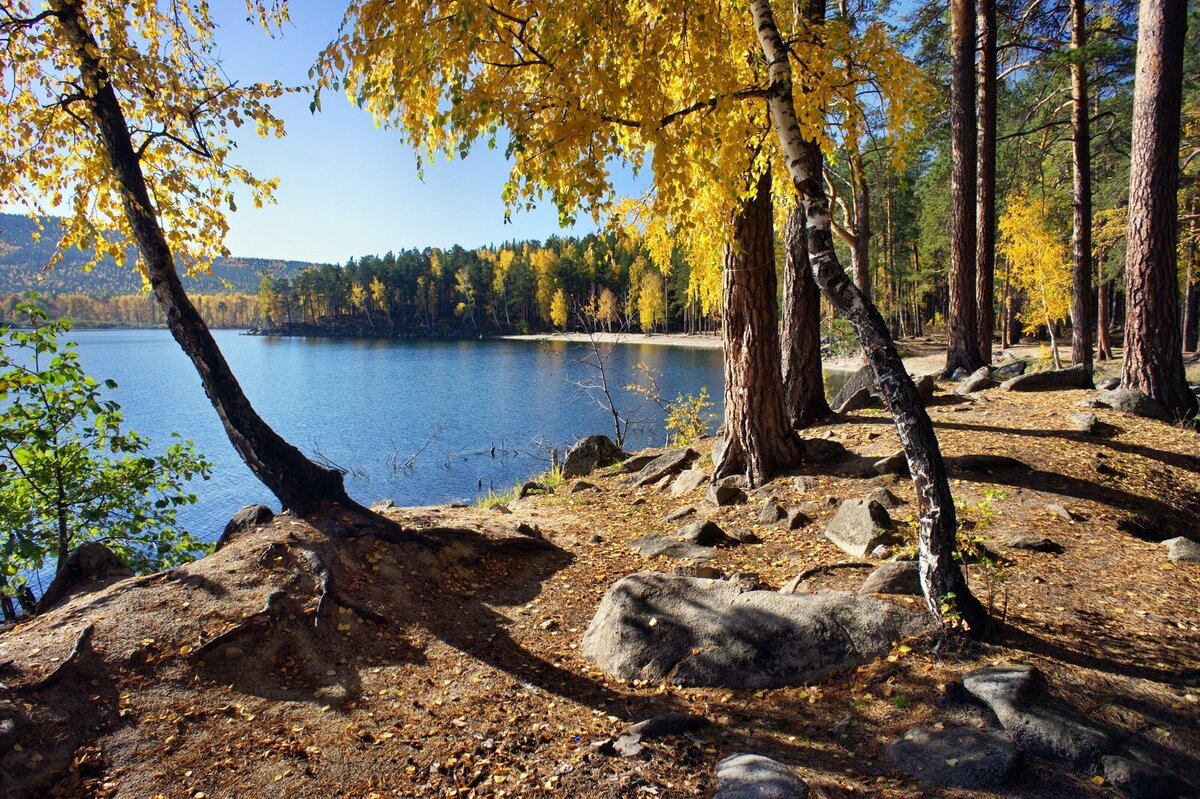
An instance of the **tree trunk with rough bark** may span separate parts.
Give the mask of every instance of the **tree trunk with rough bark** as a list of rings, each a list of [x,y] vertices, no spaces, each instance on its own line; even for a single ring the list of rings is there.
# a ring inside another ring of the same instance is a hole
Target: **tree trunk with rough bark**
[[[723,340],[725,371],[725,443],[712,477],[714,482],[728,476],[743,474],[752,486],[760,485],[781,471],[800,464],[803,452],[784,405],[780,343],[777,320],[777,290],[770,174],[765,172],[758,181],[755,194],[736,214],[723,272]]]
[[[976,257],[976,306],[979,350],[982,362],[991,364],[995,323],[994,301],[996,224],[995,199],[996,172],[997,78],[997,38],[994,0],[978,0],[977,23],[980,55],[978,69],[978,136],[977,140],[978,180],[976,195],[976,216],[977,234]]]
[[[881,315],[847,277],[833,248],[830,211],[819,173],[809,169],[820,158],[815,143],[804,140],[795,110],[789,54],[776,26],[769,0],[751,0],[753,23],[769,69],[768,103],[785,162],[806,211],[809,258],[815,280],[832,303],[853,324],[894,420],[916,489],[919,516],[918,547],[920,579],[927,606],[943,623],[958,618],[972,636],[984,636],[988,621],[986,610],[972,595],[954,556],[957,530],[955,508],[934,428],[912,381],[901,360]]]
[[[164,310],[169,330],[192,362],[234,448],[257,477],[272,491],[285,508],[305,516],[327,502],[360,509],[346,494],[340,473],[313,463],[266,424],[253,409],[207,327],[184,290],[163,231],[160,227],[120,103],[99,57],[99,48],[78,2],[55,4],[53,13],[78,62],[84,83],[100,87],[87,100],[105,156],[123,192],[122,205],[147,271],[154,296]]]
[[[785,406],[794,428],[802,428],[829,415],[831,411],[825,397],[820,346],[820,295],[809,267],[803,206],[796,204],[788,214],[784,227],[785,261],[782,313],[782,365]]]
[[[1074,58],[1071,65],[1072,87],[1073,198],[1072,361],[1073,366],[1085,366],[1090,375],[1093,367],[1092,255],[1092,204],[1087,66],[1082,57],[1082,50],[1086,45],[1086,13],[1083,0],[1070,0],[1071,28],[1071,47]]]
[[[1133,115],[1127,233],[1125,346],[1122,386],[1143,392],[1159,402],[1173,417],[1187,418],[1196,414],[1197,400],[1187,384],[1184,373],[1178,309],[1177,216],[1178,159],[1184,45],[1187,22],[1187,0],[1142,0],[1140,5]]]
[[[951,255],[949,312],[947,318],[947,360],[943,373],[948,376],[960,368],[972,373],[984,364],[979,348],[979,333],[976,309],[976,201],[977,157],[975,93],[975,6],[973,0],[951,0],[951,133],[952,155],[951,190]]]

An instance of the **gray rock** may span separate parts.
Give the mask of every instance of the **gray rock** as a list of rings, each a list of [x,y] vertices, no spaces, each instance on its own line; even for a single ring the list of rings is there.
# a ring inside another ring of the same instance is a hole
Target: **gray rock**
[[[596,485],[586,481],[580,480],[573,484],[570,490],[570,494],[574,494],[598,489]]]
[[[963,395],[997,387],[1000,384],[992,378],[990,369],[984,366],[974,372],[964,379],[955,390],[956,394]]]
[[[1159,766],[1117,755],[1110,755],[1102,758],[1102,765],[1104,777],[1109,784],[1131,799],[1173,799],[1183,794],[1185,787],[1175,774]]]
[[[269,507],[259,504],[245,506],[235,512],[226,525],[218,540],[215,549],[220,550],[236,537],[259,526],[270,522],[274,517],[274,513]]]
[[[374,502],[369,506],[369,510],[375,512],[379,512],[397,507],[392,499],[382,499]],[[266,510],[272,514],[265,519],[269,521],[273,514],[268,507]],[[262,508],[266,506],[257,505],[259,506],[247,506],[251,508]]]
[[[983,473],[1002,472],[1029,472],[1033,469],[1027,464],[1015,458],[1003,455],[983,454],[970,454],[945,458],[948,468],[969,472]]]
[[[878,502],[862,499],[851,499],[843,501],[834,517],[826,527],[824,533],[827,538],[843,550],[857,557],[864,557],[878,545],[886,542],[888,537],[887,533],[893,529],[893,523],[886,509]]]
[[[1175,537],[1161,542],[1167,549],[1168,558],[1174,562],[1200,563],[1200,543],[1185,537]]]
[[[869,597],[838,592],[786,595],[768,591],[743,591],[727,582],[645,572],[621,579],[609,589],[583,638],[583,656],[619,679],[670,680],[681,686],[720,686],[732,688],[762,688],[801,685],[886,655],[893,642],[931,628],[928,616]]]
[[[680,472],[697,458],[697,453],[689,448],[670,451],[648,462],[643,468],[626,481],[626,485],[638,487],[656,483],[665,477]]]
[[[36,612],[41,613],[63,600],[72,596],[93,591],[115,580],[133,576],[133,571],[119,556],[103,544],[88,540],[69,552],[60,569],[36,604]]]
[[[903,502],[885,487],[878,487],[865,494],[864,499],[877,502],[886,509],[890,510],[899,507]]]
[[[1095,386],[1098,390],[1107,391],[1111,391],[1120,388],[1120,379],[1116,377],[1107,377],[1096,382]]]
[[[992,371],[993,377],[1004,380],[1024,374],[1027,368],[1026,362],[1022,360],[1015,360],[998,367]]]
[[[1032,551],[1055,554],[1062,554],[1066,550],[1059,544],[1048,537],[1033,535],[1021,535],[1009,538],[1005,542],[1006,546],[1013,549]]]
[[[1060,505],[1051,503],[1045,505],[1046,510],[1052,513],[1059,518],[1065,521],[1075,521],[1076,517],[1064,507]]]
[[[967,691],[988,706],[1022,751],[1050,760],[1066,763],[1074,767],[1085,767],[1098,762],[1102,755],[1115,752],[1116,744],[1113,734],[1049,695],[1044,689],[1044,678],[1039,670],[1027,665],[1013,665],[982,668],[963,675],[963,684]]]
[[[569,479],[586,476],[596,469],[614,464],[622,459],[626,454],[606,435],[592,435],[580,440],[568,450],[562,468],[562,477]]]
[[[918,564],[914,561],[891,561],[883,564],[871,572],[859,589],[859,593],[868,594],[911,595],[922,595]]]
[[[793,484],[796,489],[802,493],[814,490],[818,487],[818,480],[814,477],[805,475],[794,478]]]
[[[874,373],[869,365],[865,365],[856,370],[839,389],[835,394],[830,406],[839,412],[844,412],[840,409],[853,397],[863,391],[867,392],[867,403],[872,394],[878,394],[879,390]]]
[[[901,451],[886,458],[878,460],[873,464],[873,468],[876,474],[881,475],[894,474],[904,476],[909,475],[909,468],[907,459],[905,453]]]
[[[17,728],[17,721],[13,718],[2,718],[0,721],[0,755],[6,754],[19,739]]]
[[[793,531],[802,528],[813,522],[809,515],[805,513],[803,509],[799,508],[792,508],[787,511],[784,521],[786,529]]]
[[[689,505],[678,508],[666,517],[666,522],[677,521],[695,513],[697,508]]]
[[[941,729],[918,727],[909,730],[887,749],[889,757],[901,768],[926,785],[950,788],[974,789],[1002,786],[1012,777],[1019,760],[1018,751],[1010,740],[997,732],[954,726]]]
[[[893,551],[890,547],[884,544],[880,544],[873,549],[869,554],[870,557],[877,560],[886,560],[892,557]]]
[[[638,472],[651,462],[660,457],[671,452],[672,450],[661,448],[648,448],[639,451],[631,455],[623,461],[619,471],[623,474],[630,474]]]
[[[1073,429],[1088,434],[1093,434],[1099,431],[1101,424],[1094,413],[1072,413],[1069,418]]]
[[[752,754],[736,754],[719,761],[717,768],[717,784],[712,799],[808,799],[808,790],[806,783],[785,766],[764,756]]]
[[[1081,365],[1059,370],[1049,370],[1027,373],[1005,380],[1000,387],[1010,391],[1048,391],[1092,388],[1092,375],[1086,366]]]
[[[672,712],[664,714],[636,723],[628,728],[628,733],[639,735],[642,740],[647,740],[698,731],[711,723],[704,716],[688,713]]]
[[[523,499],[530,496],[552,494],[553,490],[544,484],[536,481],[528,481],[522,485],[518,492],[518,499]]]
[[[670,492],[672,496],[680,496],[689,493],[699,487],[708,479],[708,475],[701,469],[692,468],[682,472],[675,478],[670,487]]]
[[[778,503],[775,499],[772,498],[765,501],[758,514],[758,520],[763,523],[768,524],[773,524],[787,517],[786,512]]]
[[[921,399],[926,402],[931,399],[936,391],[936,378],[932,375],[923,375],[918,378],[914,378],[918,394]]]
[[[880,404],[878,397],[872,393],[870,389],[863,388],[848,396],[845,401],[840,404],[835,405],[832,409],[835,413],[842,414],[849,413],[876,405]]]
[[[720,545],[732,545],[740,542],[729,536],[717,523],[707,520],[698,520],[679,531],[677,535],[682,540],[705,547],[710,547]]]
[[[646,557],[667,557],[692,561],[709,561],[715,556],[715,550],[709,547],[700,546],[671,537],[658,535],[649,535],[634,540],[629,543],[630,549]]]
[[[960,382],[971,375],[962,367],[958,367],[949,375],[949,380],[956,382]]]
[[[708,502],[719,507],[744,503],[748,500],[745,489],[747,484],[745,478],[739,475],[733,475],[722,479],[710,486],[706,493],[705,497]]]
[[[1162,421],[1170,421],[1170,417],[1165,408],[1155,400],[1135,389],[1117,389],[1098,392],[1097,399],[1108,407],[1121,412]]]

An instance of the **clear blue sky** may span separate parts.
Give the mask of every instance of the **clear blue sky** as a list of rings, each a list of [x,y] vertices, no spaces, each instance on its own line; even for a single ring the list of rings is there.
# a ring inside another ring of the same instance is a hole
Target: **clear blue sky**
[[[426,167],[424,182],[417,178],[415,156],[396,133],[376,128],[371,118],[339,94],[323,97],[323,111],[314,115],[309,112],[309,95],[289,95],[273,106],[289,130],[285,139],[259,139],[249,130],[239,141],[237,160],[261,177],[280,177],[277,205],[258,210],[245,201],[231,218],[231,231],[227,244],[235,255],[336,262],[355,256],[413,247],[462,245],[469,248],[512,239],[539,238],[560,232],[556,211],[549,202],[531,212],[515,211],[506,225],[500,193],[508,171],[503,153],[481,146],[464,161],[440,161]],[[218,42],[227,74],[238,81],[279,80],[288,85],[306,85],[308,71],[322,47],[334,38],[342,17],[343,5],[327,0],[291,0],[291,22],[274,41],[245,20],[244,5],[235,0],[213,3]],[[622,176],[619,188],[627,193],[640,190],[628,176]],[[569,232],[582,233],[593,229],[588,219]]]

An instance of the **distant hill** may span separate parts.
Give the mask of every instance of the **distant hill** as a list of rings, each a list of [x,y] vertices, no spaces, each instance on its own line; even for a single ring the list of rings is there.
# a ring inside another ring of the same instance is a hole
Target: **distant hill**
[[[87,261],[84,253],[69,250],[60,264],[51,272],[43,272],[56,248],[54,220],[46,220],[44,238],[34,242],[35,225],[27,216],[0,213],[0,294],[24,292],[34,290],[52,293],[73,293],[104,297],[132,294],[141,290],[143,281],[131,265],[120,267],[111,259],[105,259],[88,273],[79,268]],[[235,257],[218,259],[214,264],[212,274],[184,279],[185,288],[191,293],[208,294],[226,292],[255,293],[264,272],[277,276],[290,276],[313,264],[294,261]]]

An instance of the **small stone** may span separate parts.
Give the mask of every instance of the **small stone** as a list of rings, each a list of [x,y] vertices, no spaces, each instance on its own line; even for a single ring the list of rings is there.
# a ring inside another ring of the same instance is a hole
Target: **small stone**
[[[909,730],[887,749],[889,757],[902,769],[926,785],[950,788],[975,789],[1002,786],[1012,777],[1019,760],[1017,749],[1006,736],[992,731],[953,726],[940,728],[918,727]]]
[[[1003,380],[1021,375],[1026,371],[1027,365],[1025,361],[1020,360],[1016,360],[996,368],[993,372],[993,377]]]
[[[739,543],[731,537],[716,523],[709,520],[698,520],[678,532],[678,537],[685,541],[705,547],[734,544]]]
[[[1023,550],[1055,554],[1062,554],[1066,550],[1059,544],[1048,537],[1033,535],[1023,535],[1010,538],[1004,542],[1009,548]]]
[[[682,572],[687,576],[691,576],[704,579],[722,579],[725,575],[723,571],[711,566],[702,564],[698,564],[687,568]]]
[[[1185,537],[1175,537],[1161,542],[1167,549],[1169,559],[1174,562],[1200,563],[1200,543]]]
[[[640,735],[642,740],[647,740],[697,731],[709,725],[709,719],[696,714],[677,712],[663,714],[637,723],[628,728],[628,733]]]
[[[772,524],[786,518],[786,511],[779,505],[775,499],[771,498],[764,503],[758,514],[758,520],[766,524]]]
[[[785,527],[789,530],[795,530],[803,528],[813,521],[801,508],[792,508],[787,511],[785,518]]]
[[[545,539],[539,526],[530,524],[527,522],[519,522],[515,529],[516,534],[530,538]]]
[[[1086,434],[1092,434],[1097,432],[1100,428],[1100,423],[1097,417],[1094,413],[1072,413],[1069,418],[1073,429]]]
[[[782,764],[760,755],[750,754],[735,754],[720,761],[717,767],[716,790],[711,799],[808,799],[808,785]]]
[[[875,473],[879,475],[898,474],[896,475],[907,476],[909,472],[908,462],[905,453],[902,451],[885,458],[877,461],[873,465]]]
[[[1046,504],[1046,510],[1065,521],[1073,521],[1074,519],[1071,513],[1061,505],[1053,504]]]
[[[794,478],[793,484],[796,489],[802,493],[815,490],[818,486],[818,480],[814,477],[805,475]]]
[[[678,508],[666,517],[666,521],[670,522],[680,520],[696,512],[696,507],[688,505]]]
[[[597,485],[581,480],[573,484],[570,490],[571,495],[572,494],[580,493],[586,491],[597,490]]]
[[[885,487],[877,487],[864,496],[864,500],[877,502],[885,508],[890,510],[898,507],[904,503]]]
[[[671,495],[677,497],[689,493],[704,484],[708,478],[707,473],[701,469],[689,469],[682,472],[671,482],[670,489]]]
[[[829,540],[848,553],[857,557],[864,557],[887,539],[887,532],[892,530],[894,525],[886,509],[878,502],[859,499],[851,499],[843,502],[832,520],[827,524],[824,533]]]
[[[1114,390],[1120,387],[1120,379],[1116,377],[1108,377],[1097,381],[1095,386],[1098,390],[1109,391]]]
[[[550,619],[546,619],[538,625],[542,630],[553,632],[559,628],[557,621]]]
[[[368,509],[374,512],[379,512],[397,507],[392,499],[382,499],[372,503]]]
[[[701,546],[667,536],[655,535],[648,535],[630,542],[629,547],[634,551],[646,557],[669,557],[694,561],[709,561],[715,556],[715,551],[710,547]]]
[[[962,395],[973,393],[997,387],[999,383],[993,379],[989,368],[984,366],[974,372],[964,379],[955,390],[957,394]]]
[[[563,477],[568,479],[587,475],[598,468],[608,466],[619,461],[625,454],[611,439],[604,435],[592,435],[581,440],[571,447],[566,454],[562,470]]]
[[[598,544],[604,541],[604,537],[598,534],[593,534],[589,539],[589,543],[594,544]]]
[[[892,549],[886,545],[880,544],[873,549],[869,554],[871,558],[879,560],[886,560],[892,556]]]
[[[747,499],[746,491],[735,482],[726,482],[729,478],[718,483],[711,485],[706,493],[705,497],[708,502],[719,507],[745,503]]]
[[[743,544],[757,544],[762,543],[762,539],[752,531],[747,529],[738,529],[728,534],[731,538]]]
[[[535,481],[528,481],[522,485],[518,493],[518,498],[523,499],[529,496],[538,495],[549,494],[553,493],[551,489],[542,483]]]
[[[243,533],[270,522],[274,517],[274,513],[270,508],[260,504],[244,506],[233,514],[223,531],[218,540],[215,549],[220,550],[235,537]]]

